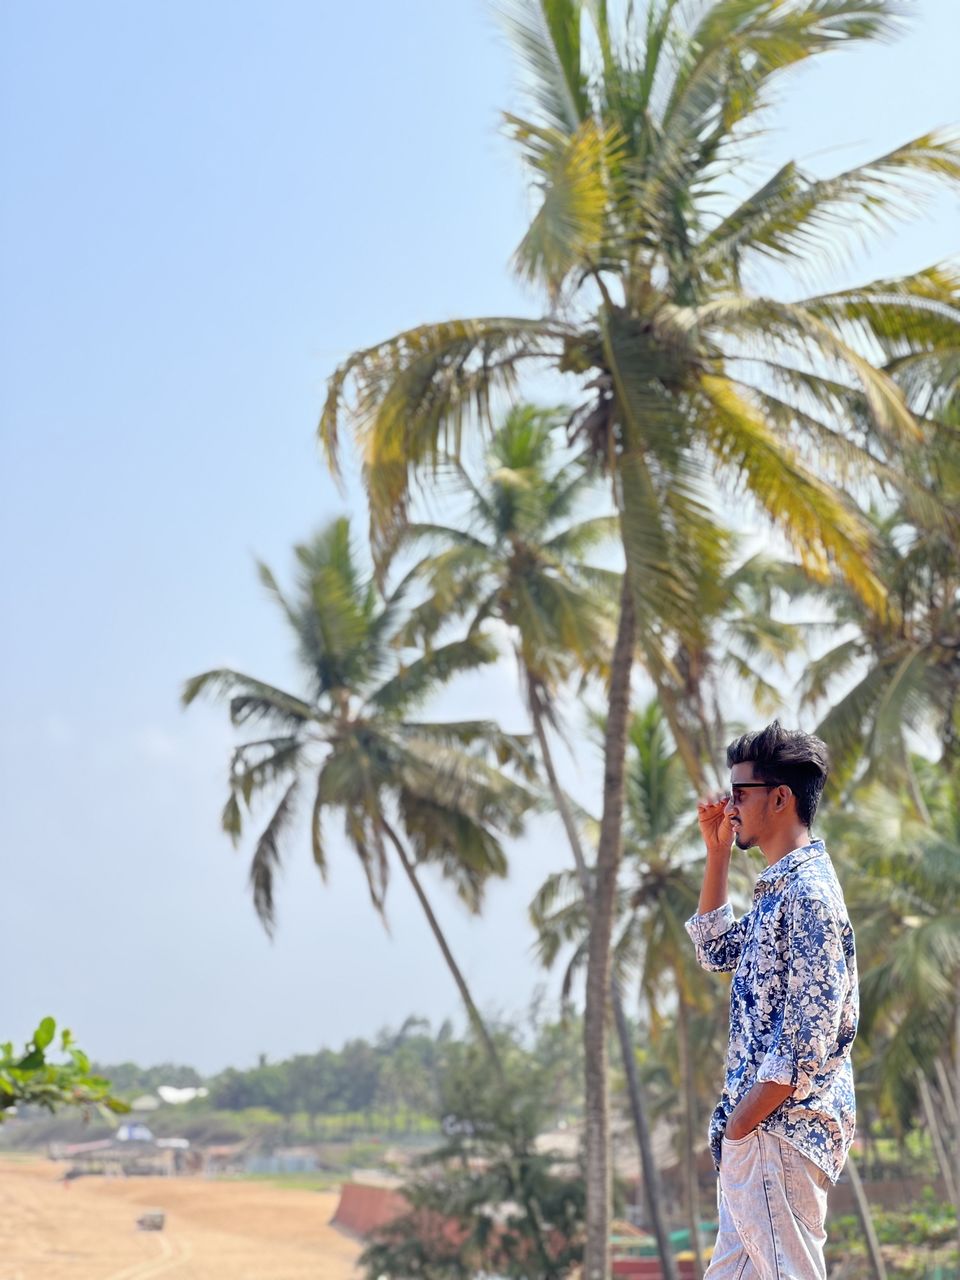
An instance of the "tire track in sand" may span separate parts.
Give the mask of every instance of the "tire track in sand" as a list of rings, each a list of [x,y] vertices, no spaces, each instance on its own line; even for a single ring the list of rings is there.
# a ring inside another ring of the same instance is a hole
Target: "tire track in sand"
[[[104,1280],[150,1280],[173,1271],[182,1264],[188,1262],[192,1255],[192,1248],[188,1242],[159,1234],[157,1237],[162,1256],[158,1259],[149,1260],[111,1274]]]

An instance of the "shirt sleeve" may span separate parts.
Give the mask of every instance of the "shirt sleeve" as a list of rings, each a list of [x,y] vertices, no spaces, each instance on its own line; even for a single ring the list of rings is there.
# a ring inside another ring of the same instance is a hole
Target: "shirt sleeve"
[[[735,922],[732,905],[728,902],[717,908],[706,913],[692,916],[684,925],[695,946],[698,963],[707,971],[726,972],[734,970],[738,963],[745,939],[747,916]]]
[[[815,899],[797,898],[790,909],[785,1002],[780,1032],[759,1067],[756,1079],[792,1086],[794,1098],[805,1099],[812,1091],[815,1077],[822,1072],[837,1046],[844,1004],[850,987],[851,979],[843,944],[843,924],[826,902]]]

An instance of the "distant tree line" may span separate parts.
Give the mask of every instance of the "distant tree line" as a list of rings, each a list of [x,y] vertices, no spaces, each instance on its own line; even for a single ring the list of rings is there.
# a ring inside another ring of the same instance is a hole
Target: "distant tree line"
[[[306,1115],[312,1128],[319,1117],[365,1114],[382,1120],[407,1115],[442,1121],[444,1079],[453,1063],[464,1052],[466,1041],[457,1038],[450,1022],[444,1022],[435,1033],[426,1019],[410,1016],[399,1029],[384,1029],[374,1039],[352,1038],[338,1050],[327,1048],[271,1063],[262,1054],[256,1066],[245,1070],[230,1067],[207,1079],[192,1067],[172,1064],[142,1068],[133,1063],[97,1065],[94,1070],[110,1079],[116,1093],[130,1101],[163,1085],[207,1087],[208,1097],[190,1104],[192,1110],[240,1111],[265,1110],[285,1119]],[[549,1092],[544,1105],[558,1118],[573,1114],[578,1110],[582,1026],[576,1017],[544,1019],[537,1012],[525,1028],[500,1026],[493,1033],[512,1058],[548,1065]]]

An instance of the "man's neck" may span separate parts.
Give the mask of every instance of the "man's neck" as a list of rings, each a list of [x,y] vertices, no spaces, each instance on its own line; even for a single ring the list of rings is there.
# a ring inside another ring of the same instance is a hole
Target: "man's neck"
[[[792,851],[811,843],[811,837],[808,827],[798,825],[789,828],[767,842],[761,849],[769,867]]]

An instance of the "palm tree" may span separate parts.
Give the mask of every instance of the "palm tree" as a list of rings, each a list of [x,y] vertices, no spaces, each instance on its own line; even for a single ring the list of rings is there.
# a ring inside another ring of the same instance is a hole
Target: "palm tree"
[[[592,478],[579,457],[550,472],[551,432],[558,422],[558,413],[517,405],[491,439],[485,476],[479,483],[460,465],[453,466],[454,491],[469,501],[456,527],[411,522],[398,536],[399,548],[432,540],[440,549],[419,562],[409,575],[428,584],[428,598],[412,611],[405,638],[413,642],[430,638],[456,614],[468,614],[472,634],[492,618],[508,626],[555,808],[562,820],[573,855],[581,901],[589,903],[592,885],[573,808],[559,781],[548,738],[548,727],[558,728],[556,698],[559,687],[573,673],[601,669],[607,645],[604,629],[606,599],[621,576],[583,564],[582,556],[614,531],[612,519],[602,516],[559,528]],[[790,587],[793,567],[762,553],[737,563],[737,538],[726,534],[717,542],[725,557],[698,588],[702,616],[710,619],[709,640],[681,637],[672,661],[683,680],[677,713],[689,715],[691,731],[703,733],[709,759],[716,761],[724,730],[721,691],[733,679],[760,710],[779,706],[779,695],[768,679],[771,663],[781,667],[798,645],[796,628],[775,618],[774,597],[784,578]],[[618,978],[614,973],[610,992],[643,1172],[643,1185],[666,1276],[676,1268],[660,1201],[644,1092],[634,1067],[633,1051]],[[699,1220],[694,1149],[694,1118],[688,1007],[680,1003],[685,1175],[692,1232]],[[635,719],[629,737],[640,758],[639,778],[645,766],[656,770],[662,712],[652,706],[645,720]],[[643,807],[628,799],[628,850],[636,845],[636,832],[644,822],[663,825],[662,815],[642,818]],[[688,961],[689,944],[682,927],[675,939]],[[689,808],[688,788],[673,786],[673,792]],[[671,777],[679,784],[680,761],[671,759]],[[651,954],[677,956],[654,941]],[[682,920],[696,908],[697,890]],[[696,1257],[700,1258],[699,1239],[693,1234]],[[687,982],[690,1010],[695,1005]]]
[[[777,617],[777,605],[795,593],[798,576],[805,584],[814,582],[800,566],[762,551],[741,559],[742,540],[729,532],[722,537],[714,562],[703,572],[697,586],[699,627],[677,635],[671,658],[674,681],[660,686],[672,702],[671,724],[680,724],[689,738],[702,741],[705,764],[713,769],[718,785],[725,786],[721,771],[731,706],[729,693],[736,689],[738,705],[747,700],[759,714],[770,715],[782,707],[785,699],[773,680],[786,674],[788,659],[801,649],[806,624]]]
[[[870,564],[872,533],[842,489],[869,477],[888,482],[904,448],[924,439],[898,385],[872,362],[877,344],[897,340],[905,351],[928,350],[958,331],[952,275],[939,269],[791,301],[747,292],[751,267],[765,261],[801,266],[833,252],[840,228],[881,222],[919,181],[960,178],[960,157],[951,142],[929,134],[865,165],[820,181],[790,162],[742,199],[734,178],[778,74],[821,52],[890,31],[893,0],[714,0],[693,5],[667,0],[625,6],[616,31],[604,0],[515,0],[511,25],[533,100],[532,119],[507,118],[540,197],[540,206],[515,255],[516,272],[544,289],[549,310],[543,318],[487,317],[422,325],[350,356],[331,377],[319,429],[332,468],[337,472],[348,387],[355,393],[350,412],[363,463],[375,546],[383,547],[406,518],[411,479],[443,454],[455,454],[474,419],[487,427],[498,394],[512,392],[525,362],[534,361],[579,379],[582,395],[570,427],[611,469],[627,566],[610,681],[604,793],[585,1019],[588,1216],[584,1280],[606,1280],[609,1196],[605,1029],[613,903],[619,861],[630,672],[637,640],[691,778],[702,781],[701,753],[673,712],[673,676],[663,650],[663,628],[697,632],[696,583],[713,555],[717,497],[703,477],[746,496],[784,531],[805,564],[822,577],[834,564],[871,606],[880,608],[885,592]]]
[[[904,457],[904,483],[885,504],[874,502],[867,515],[873,526],[878,570],[888,588],[888,608],[883,614],[865,615],[851,586],[835,573],[829,582],[813,581],[800,569],[784,570],[779,583],[792,596],[810,595],[831,607],[833,633],[840,629],[842,637],[806,667],[801,683],[801,705],[815,708],[829,701],[836,682],[847,681],[849,688],[828,709],[817,731],[831,743],[835,776],[852,787],[875,781],[896,790],[905,777],[916,816],[928,823],[926,803],[914,772],[909,732],[932,734],[942,746],[942,767],[960,777],[960,432],[960,335],[944,335],[924,351],[903,353],[903,343],[890,338],[883,345],[887,371],[900,387],[929,434],[927,446]],[[960,281],[951,285],[955,304],[960,305]]]
[[[589,905],[594,891],[572,806],[558,779],[547,728],[559,728],[556,703],[560,686],[576,672],[583,676],[603,668],[609,648],[606,621],[622,575],[584,564],[583,555],[616,533],[616,518],[600,516],[570,524],[571,515],[593,479],[581,456],[553,466],[552,432],[559,423],[559,413],[527,405],[514,407],[491,440],[486,477],[478,485],[460,465],[455,466],[456,487],[470,499],[460,528],[415,522],[399,532],[399,546],[431,539],[442,547],[415,566],[409,576],[423,580],[429,587],[428,597],[412,614],[405,637],[412,642],[431,637],[455,612],[469,614],[471,635],[493,618],[509,627],[524,691],[553,800],[570,844],[583,901]],[[619,986],[614,978],[610,989],[651,1216],[667,1280],[675,1280],[675,1265],[659,1197],[645,1104],[634,1068],[633,1051]]]
[[[457,986],[471,1023],[499,1070],[497,1051],[430,903],[420,877],[421,867],[435,865],[471,911],[479,911],[488,879],[506,874],[507,862],[499,834],[518,835],[533,795],[501,769],[507,765],[531,779],[534,765],[526,742],[488,721],[430,722],[415,718],[420,703],[457,673],[474,670],[496,658],[495,646],[477,634],[438,647],[404,664],[393,644],[405,620],[402,587],[384,596],[357,562],[347,520],[340,517],[296,550],[299,569],[295,596],[284,595],[267,566],[258,566],[262,581],[281,608],[297,640],[298,656],[305,677],[303,694],[291,694],[259,679],[228,669],[211,670],[187,680],[182,697],[185,706],[205,692],[227,701],[233,725],[263,724],[265,735],[239,744],[232,755],[223,827],[236,843],[242,835],[245,814],[262,792],[280,787],[281,797],[255,845],[250,872],[254,906],[269,934],[275,925],[274,878],[305,785],[313,788],[310,824],[313,859],[322,877],[328,872],[324,819],[332,810],[342,812],[348,843],[361,863],[376,912],[383,918],[391,863],[395,857],[412,887]]]
[[[693,1023],[699,1015],[715,1012],[716,1002],[705,988],[683,924],[697,909],[702,876],[694,826],[689,819],[695,800],[682,763],[668,741],[662,708],[654,701],[635,713],[630,722],[624,836],[624,870],[617,896],[617,935],[612,952],[616,988],[638,979],[654,1043],[661,1042],[668,1020],[664,1008],[664,995],[677,1006],[675,1027],[680,1090],[681,1150],[687,1214],[697,1264],[702,1274],[699,1196],[696,1170],[697,1096],[697,1054],[703,1059],[703,1044],[694,1045]],[[539,958],[548,967],[555,963],[566,944],[574,945],[562,983],[565,996],[588,961],[589,921],[580,887],[567,872],[549,876],[531,904],[531,916],[537,932]],[[734,869],[734,887],[748,897],[750,888],[742,870]],[[645,1183],[652,1176],[644,1167]]]
[[[584,863],[577,833],[556,774],[546,730],[557,725],[556,701],[560,688],[574,676],[603,671],[608,661],[618,574],[585,563],[586,554],[617,537],[619,523],[613,514],[574,519],[595,485],[595,475],[584,456],[559,458],[554,435],[566,416],[562,411],[519,405],[510,410],[490,441],[485,472],[478,482],[459,462],[451,466],[450,498],[466,498],[467,504],[456,526],[433,523],[409,523],[398,532],[398,549],[430,542],[437,548],[417,563],[407,576],[426,585],[427,597],[411,614],[403,637],[412,644],[429,641],[456,615],[469,618],[469,635],[480,634],[492,620],[508,627],[525,697],[554,798],[566,826],[578,865]]]
[[[960,987],[960,934],[956,923],[960,905],[960,812],[957,782],[938,773],[938,767],[917,757],[914,762],[930,815],[929,823],[918,822],[905,796],[876,784],[860,788],[842,810],[827,817],[831,843],[856,874],[847,876],[851,916],[860,921],[857,932],[860,963],[861,1018],[858,1039],[864,1052],[876,1040],[884,1046],[878,1083],[904,1119],[917,1108],[916,1068],[929,1075],[954,1034]]]
[[[927,820],[926,804],[913,771],[910,733],[931,733],[945,751],[944,766],[954,765],[960,724],[960,539],[945,526],[923,529],[909,519],[902,504],[885,514],[873,511],[880,566],[888,586],[890,607],[883,616],[865,614],[847,584],[836,579],[831,585],[797,583],[797,592],[808,591],[830,604],[834,625],[843,637],[807,666],[801,681],[802,704],[815,707],[828,700],[837,681],[853,678],[849,689],[829,707],[817,730],[831,745],[838,780],[849,783],[871,779],[895,786],[906,778],[917,815]]]
[[[406,1278],[413,1276],[467,1280],[478,1275],[563,1280],[576,1274],[582,1249],[583,1185],[575,1170],[560,1168],[565,1162],[558,1153],[540,1150],[537,1140],[550,1118],[550,1068],[508,1038],[504,1046],[505,1083],[495,1080],[475,1046],[455,1046],[446,1065],[441,1084],[443,1114],[447,1119],[444,1144],[419,1158],[420,1170],[401,1189],[411,1211],[388,1225],[360,1259],[368,1277]]]
[[[696,1166],[697,1118],[694,1059],[690,1028],[693,1013],[704,1004],[706,995],[683,923],[696,912],[702,876],[698,853],[695,867],[691,855],[689,816],[695,799],[679,758],[668,749],[660,706],[653,702],[634,716],[630,726],[631,768],[628,780],[624,855],[636,878],[631,888],[632,919],[629,930],[642,957],[641,988],[649,1008],[653,1030],[659,1029],[659,995],[666,979],[675,991],[681,1091],[682,1157],[688,1221],[697,1274],[702,1276],[703,1262],[699,1226],[701,1214]]]
[[[956,921],[960,910],[960,781],[937,764],[916,756],[912,762],[914,781],[923,798],[925,821],[916,819],[912,798],[873,782],[856,790],[843,810],[830,817],[830,837],[850,869],[848,902],[857,927],[861,974],[861,1016],[858,1045],[865,1062],[865,1076],[873,1081],[902,1126],[920,1106],[946,1186],[960,1217],[960,1120],[955,1113],[960,1094],[960,939]],[[950,1130],[954,1126],[953,1170],[939,1134]],[[940,1108],[933,1106],[931,1088],[940,1093]],[[953,1039],[952,1071],[948,1056]]]

